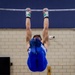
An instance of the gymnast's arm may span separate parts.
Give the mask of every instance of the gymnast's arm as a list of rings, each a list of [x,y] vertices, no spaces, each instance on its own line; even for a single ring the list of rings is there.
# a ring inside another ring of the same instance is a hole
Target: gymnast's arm
[[[44,23],[43,34],[42,33],[43,37],[42,42],[43,42],[45,47],[46,47],[47,50],[48,48],[48,41],[49,41],[48,37],[48,33],[49,21],[49,17],[48,19],[49,15],[48,17],[48,11],[47,12],[45,17],[44,15]],[[45,11],[44,10],[49,10],[46,8],[44,8],[43,11],[45,14]]]
[[[31,26],[31,22],[30,18],[31,16],[30,17],[31,13],[31,12],[30,8],[27,8],[26,15],[26,42],[27,46],[26,46],[28,50],[29,46],[29,42],[32,36]]]

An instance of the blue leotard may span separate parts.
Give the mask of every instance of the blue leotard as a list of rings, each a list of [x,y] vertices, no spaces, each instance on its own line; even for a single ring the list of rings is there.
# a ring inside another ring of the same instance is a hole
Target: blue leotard
[[[28,57],[27,64],[30,70],[34,72],[39,71],[40,72],[45,70],[47,66],[47,62],[48,63],[46,58],[46,54],[47,50],[46,49],[42,43],[39,39],[31,39],[30,42],[30,46],[28,50]]]

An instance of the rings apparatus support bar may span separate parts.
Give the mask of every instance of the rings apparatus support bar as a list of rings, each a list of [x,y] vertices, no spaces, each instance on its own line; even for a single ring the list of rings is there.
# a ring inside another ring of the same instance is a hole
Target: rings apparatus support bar
[[[26,9],[14,9],[4,8],[0,8],[0,11],[26,11]],[[75,9],[50,9],[47,11],[75,11]],[[36,11],[39,12],[44,10],[42,9],[31,9],[31,11]]]

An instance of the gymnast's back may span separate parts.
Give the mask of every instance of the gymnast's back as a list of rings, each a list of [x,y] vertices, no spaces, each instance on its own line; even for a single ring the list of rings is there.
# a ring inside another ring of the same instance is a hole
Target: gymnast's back
[[[40,41],[42,40],[40,36],[36,35],[38,36],[35,36],[31,39],[29,43],[30,45],[30,47],[28,49],[28,58],[27,63],[30,70],[36,72],[37,71],[41,71],[45,70],[45,69],[47,65],[46,53],[47,51],[42,42]]]

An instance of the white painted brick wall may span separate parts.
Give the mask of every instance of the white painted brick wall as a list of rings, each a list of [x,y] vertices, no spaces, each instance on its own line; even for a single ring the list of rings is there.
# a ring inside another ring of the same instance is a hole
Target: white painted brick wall
[[[51,73],[52,71],[51,75],[75,75],[75,31],[71,29],[49,29],[49,35],[53,35],[57,38],[50,40],[49,41],[49,48],[47,53],[48,65],[52,66],[51,67]],[[39,73],[41,72],[35,72],[37,73],[32,72],[28,69],[27,64],[26,65],[28,55],[27,52],[26,48],[25,35],[25,29],[0,29],[0,56],[10,56],[11,60],[12,63],[13,61],[13,66],[11,66],[11,75],[36,75],[34,74],[39,75],[47,75],[47,69],[43,72]],[[42,34],[42,30],[40,29],[33,29],[32,32],[33,30],[33,35],[38,33]]]

